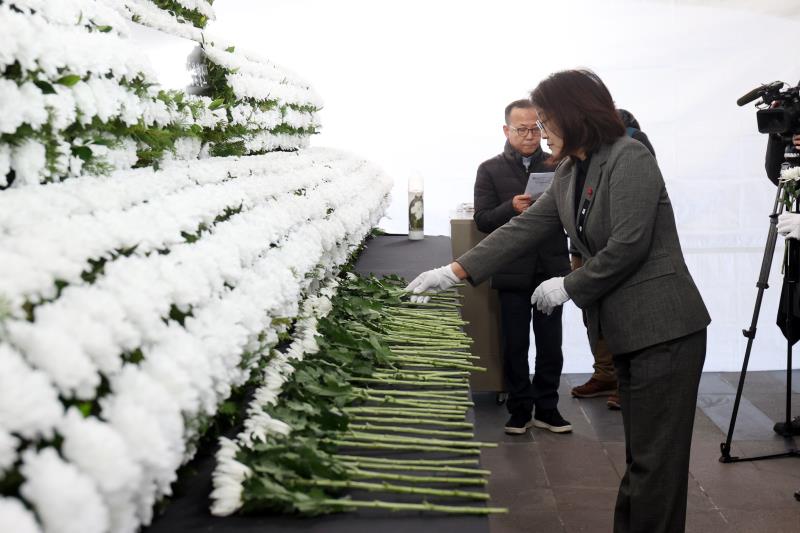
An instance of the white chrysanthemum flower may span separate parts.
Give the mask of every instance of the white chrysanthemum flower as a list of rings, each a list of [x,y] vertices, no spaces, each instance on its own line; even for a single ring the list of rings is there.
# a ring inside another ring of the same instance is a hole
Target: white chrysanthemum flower
[[[7,176],[11,169],[11,150],[10,145],[4,143],[0,145],[0,186],[7,186]]]
[[[251,447],[255,440],[265,442],[269,434],[289,435],[292,429],[289,425],[282,421],[273,418],[256,405],[248,411],[249,417],[245,420],[243,432],[239,435],[241,439],[246,446]]]
[[[105,533],[109,526],[108,513],[94,483],[75,466],[62,460],[53,448],[45,448],[38,452],[29,449],[23,453],[23,463],[20,470],[25,480],[20,489],[20,494],[32,504],[48,533]]]
[[[6,344],[0,344],[0,426],[31,440],[42,437],[49,438],[53,436],[53,429],[63,415],[63,408],[57,393],[44,373],[27,365],[20,354]]]
[[[46,373],[63,394],[68,397],[74,396],[81,399],[92,399],[95,395],[95,389],[100,383],[100,377],[95,366],[78,345],[74,337],[58,329],[37,326],[24,321],[9,321],[5,323],[9,334],[9,340],[21,350],[32,364]]]
[[[212,500],[211,513],[217,516],[227,516],[233,513],[242,506],[243,482],[253,474],[250,468],[236,460],[236,455],[239,449],[236,443],[222,436],[220,440],[220,448],[216,455],[217,461],[217,467],[212,477],[214,489],[209,496]]]
[[[780,174],[780,181],[785,183],[791,181],[800,181],[800,167],[793,167],[786,169],[782,170]]]
[[[0,479],[2,479],[5,472],[13,466],[17,459],[17,448],[19,445],[19,440],[8,432],[5,428],[0,427]]]
[[[138,524],[136,520],[135,492],[142,484],[142,472],[120,434],[110,425],[93,417],[84,418],[76,409],[71,408],[58,428],[64,439],[61,451],[67,459],[77,466],[92,479],[99,488],[110,514],[111,530],[117,532],[134,532]]]
[[[15,186],[38,185],[42,179],[46,164],[46,157],[45,146],[41,143],[31,139],[23,141],[19,146],[13,148],[11,158],[11,167],[15,172],[16,177]]]
[[[156,479],[163,479],[167,485],[176,479],[175,470],[180,464],[180,454],[176,458],[176,453],[152,414],[132,400],[111,396],[101,400],[103,418],[123,437],[130,452],[144,469],[144,477],[141,485],[136,487],[135,501],[139,518],[144,524],[149,523],[152,516],[152,507],[155,502],[157,490]]]
[[[3,524],[4,531],[16,533],[41,533],[41,530],[34,516],[19,500],[12,498],[0,497],[0,524]]]
[[[122,437],[108,424],[94,417],[84,417],[74,408],[70,408],[59,426],[59,432],[63,438],[62,452],[65,457],[93,479],[103,493],[113,493],[138,484],[141,472]]]

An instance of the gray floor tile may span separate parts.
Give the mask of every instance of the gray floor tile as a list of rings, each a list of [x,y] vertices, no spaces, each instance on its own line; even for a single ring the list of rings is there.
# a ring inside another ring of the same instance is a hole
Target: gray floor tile
[[[717,374],[704,374],[701,379],[701,385],[698,397],[698,407],[726,434],[731,421],[736,390],[731,384],[724,380]],[[734,439],[757,439],[769,434],[772,430],[774,422],[748,400],[746,396],[742,396],[735,424]]]
[[[539,448],[545,471],[552,487],[614,488],[618,488],[620,478],[615,469],[611,459],[607,454],[602,443],[587,441],[564,440],[558,441],[554,438],[547,443],[539,442]]]
[[[511,514],[490,519],[490,532],[611,532],[613,525],[613,509],[620,478],[625,472],[625,453],[621,414],[605,409],[605,398],[577,400],[569,397],[569,388],[586,382],[590,374],[574,374],[562,376],[559,409],[576,430],[570,435],[557,435],[541,430],[530,431],[530,439],[506,441],[497,429],[481,429],[482,424],[503,425],[506,412],[487,401],[475,406],[478,432],[500,443],[500,448],[483,451],[483,465],[495,470],[489,488],[493,504],[510,506]],[[800,488],[800,460],[792,458],[725,464],[719,462],[720,444],[725,440],[739,373],[707,373],[702,378],[693,436],[687,508],[687,533],[800,532],[800,504],[794,500],[793,493]],[[785,375],[773,372],[750,372],[748,376],[731,453],[744,457],[782,451],[800,445],[800,438],[786,441],[772,432],[773,418],[784,412]],[[794,373],[800,384],[800,371]]]
[[[797,533],[800,529],[800,510],[782,509],[760,513],[744,510],[724,510],[723,514],[731,527],[717,530],[733,533]],[[794,502],[795,507],[800,503]]]

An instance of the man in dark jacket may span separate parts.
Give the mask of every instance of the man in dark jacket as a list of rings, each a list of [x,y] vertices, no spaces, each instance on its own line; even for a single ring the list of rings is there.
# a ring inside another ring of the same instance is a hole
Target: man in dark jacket
[[[511,416],[505,427],[506,434],[523,434],[533,425],[558,433],[571,432],[571,425],[557,412],[558,389],[563,362],[562,345],[562,307],[558,308],[549,316],[535,309],[531,304],[532,291],[544,280],[570,272],[566,235],[560,234],[551,239],[546,245],[511,262],[491,278],[491,288],[498,290],[500,303],[505,375],[508,392],[507,407]],[[478,169],[474,192],[475,221],[480,232],[490,233],[527,209],[536,199],[524,194],[530,173],[553,171],[548,155],[540,147],[541,136],[536,126],[537,114],[528,100],[518,100],[506,106],[503,130],[507,140],[503,153],[483,162]],[[533,325],[536,350],[534,378],[531,383],[528,360],[531,321]],[[536,406],[536,420],[532,422],[532,410]]]

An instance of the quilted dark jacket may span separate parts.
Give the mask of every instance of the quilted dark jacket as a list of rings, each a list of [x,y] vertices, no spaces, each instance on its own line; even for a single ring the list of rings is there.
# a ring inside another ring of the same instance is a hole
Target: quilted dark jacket
[[[512,200],[515,195],[523,194],[528,180],[528,172],[545,172],[552,171],[553,167],[548,161],[549,155],[540,149],[534,153],[527,173],[520,156],[507,141],[504,152],[482,163],[478,168],[474,191],[475,221],[479,230],[486,233],[490,233],[505,224],[518,214],[512,207]],[[566,236],[561,232],[549,239],[538,249],[525,254],[511,261],[491,278],[491,287],[500,290],[514,290],[525,291],[533,289],[534,275],[539,274],[549,277],[566,275],[570,270]]]

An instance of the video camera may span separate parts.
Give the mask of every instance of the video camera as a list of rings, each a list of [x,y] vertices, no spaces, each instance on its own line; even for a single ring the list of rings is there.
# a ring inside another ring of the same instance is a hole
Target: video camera
[[[781,90],[786,83],[780,81],[776,81],[771,83],[762,85],[752,90],[737,100],[737,105],[743,106],[759,98],[762,98],[755,106],[771,106],[774,101],[778,104],[774,107],[767,107],[757,110],[757,121],[759,133],[778,134],[786,141],[791,141],[792,135],[800,133],[800,85]]]

